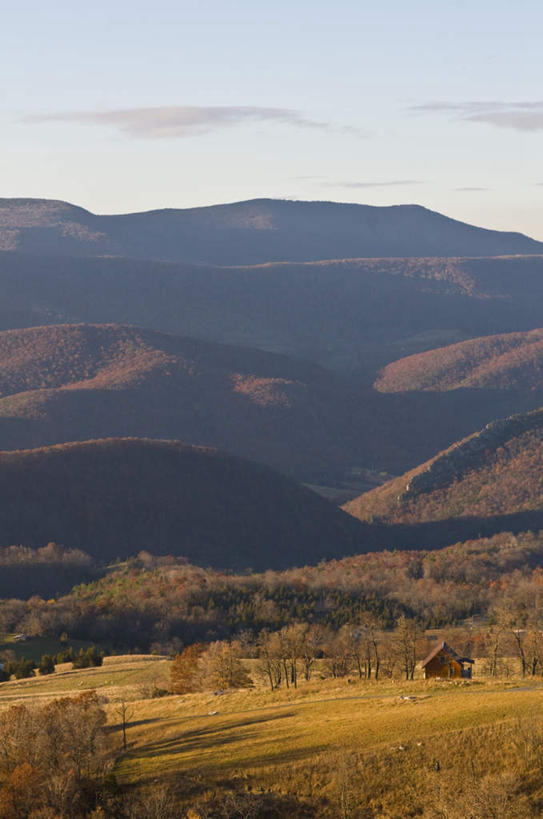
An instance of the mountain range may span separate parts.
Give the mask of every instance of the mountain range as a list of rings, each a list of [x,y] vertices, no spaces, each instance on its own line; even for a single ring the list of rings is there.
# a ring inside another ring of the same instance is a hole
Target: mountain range
[[[0,448],[15,449],[116,435],[180,439],[188,443],[216,447],[263,462],[308,479],[335,467],[342,472],[362,450],[370,448],[371,432],[380,439],[386,432],[371,406],[380,396],[349,391],[337,378],[316,365],[256,349],[215,344],[127,326],[80,324],[49,326],[0,332]],[[367,427],[360,439],[349,412]]]
[[[0,523],[0,544],[42,545],[52,539],[106,560],[147,548],[226,568],[281,566],[389,546],[432,547],[509,528],[539,526],[539,408],[543,406],[543,245],[522,235],[479,229],[416,206],[381,208],[333,203],[260,200],[211,207],[99,217],[73,205],[49,200],[3,199],[0,203],[0,476],[7,500]],[[368,486],[383,485],[349,503],[342,512],[285,476],[317,486],[323,494],[350,497]]]
[[[96,215],[84,209],[62,201],[27,199],[1,199],[0,204],[0,249],[21,251],[35,254],[112,255],[222,265],[250,265],[269,262],[367,257],[474,256],[543,253],[543,244],[518,233],[508,233],[483,229],[452,219],[417,205],[382,207],[352,204],[262,199],[189,209],[168,209],[120,215]]]
[[[249,267],[215,267],[122,258],[66,257],[0,252],[0,330],[61,323],[112,323],[129,324],[215,342],[253,347],[315,361],[330,369],[344,372],[371,386],[379,368],[398,358],[475,337],[539,328],[543,311],[543,255],[469,259],[378,259],[269,264]]]
[[[543,394],[530,391],[494,393],[491,402],[487,390],[463,390],[451,396],[435,393],[386,394],[365,387],[353,386],[349,379],[310,362],[260,350],[201,341],[124,325],[64,324],[0,332],[0,450],[22,449],[113,436],[177,439],[189,444],[210,446],[265,463],[302,481],[329,484],[367,470],[396,473],[412,466],[495,417],[494,412],[505,414],[543,404]]]

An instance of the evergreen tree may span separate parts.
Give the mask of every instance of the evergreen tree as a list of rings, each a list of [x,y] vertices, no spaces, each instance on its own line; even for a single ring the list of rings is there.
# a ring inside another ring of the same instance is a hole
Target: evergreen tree
[[[38,667],[41,675],[46,675],[51,674],[55,672],[55,664],[54,659],[50,654],[46,654],[42,656],[40,663]]]

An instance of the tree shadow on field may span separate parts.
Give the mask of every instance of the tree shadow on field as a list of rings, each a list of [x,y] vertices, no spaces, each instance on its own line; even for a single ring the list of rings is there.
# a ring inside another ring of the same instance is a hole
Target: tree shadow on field
[[[188,715],[181,718],[170,715],[163,717],[151,717],[139,720],[134,720],[127,723],[127,728],[153,724],[157,725],[163,723],[166,727],[169,723],[184,726],[188,723],[203,719],[215,720],[212,726],[208,729],[189,731],[183,731],[179,736],[189,737],[194,736],[200,736],[226,729],[222,721],[230,716],[227,712],[207,715],[201,714]],[[241,719],[236,722],[229,723],[228,727],[236,728],[259,723],[269,722],[287,717],[293,716],[295,712],[290,711],[288,712],[270,716],[262,715],[249,718],[249,717]]]
[[[220,721],[216,722],[213,716],[208,717],[214,722],[207,727],[186,731],[182,731],[173,737],[166,737],[162,740],[158,740],[135,750],[135,754],[145,766],[145,761],[178,754],[189,755],[215,748],[221,748],[238,743],[247,745],[253,757],[258,746],[265,743],[266,747],[260,760],[251,759],[250,764],[254,767],[290,762],[318,752],[320,748],[303,748],[286,751],[277,742],[277,750],[270,751],[270,740],[266,735],[266,728],[269,724],[292,717],[295,712],[291,711],[271,716],[256,716],[237,720],[226,725]],[[198,771],[198,759],[189,758],[183,766],[185,775]],[[210,768],[224,768],[224,761],[207,761]],[[236,767],[242,766],[246,762],[236,756],[236,761],[231,763]],[[173,763],[164,759],[165,769]]]
[[[183,731],[175,737],[153,743],[144,747],[145,757],[153,757],[172,750],[177,747],[181,751],[188,752],[196,750],[204,750],[211,747],[224,745],[243,740],[254,739],[261,732],[254,730],[244,731],[243,729],[259,726],[293,716],[294,711],[271,716],[259,716],[240,719],[225,725],[220,717],[208,716],[213,722],[209,727],[187,731]]]

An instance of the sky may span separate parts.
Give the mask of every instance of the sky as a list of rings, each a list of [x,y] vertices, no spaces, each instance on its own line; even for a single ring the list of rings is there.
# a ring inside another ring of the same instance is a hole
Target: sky
[[[19,0],[18,4],[0,0],[0,196],[63,199],[100,213],[130,212],[165,207],[187,207],[265,197],[354,202],[376,205],[417,203],[461,220],[490,228],[521,231],[543,241],[543,48],[543,5],[537,0],[332,0],[130,0],[68,0]]]

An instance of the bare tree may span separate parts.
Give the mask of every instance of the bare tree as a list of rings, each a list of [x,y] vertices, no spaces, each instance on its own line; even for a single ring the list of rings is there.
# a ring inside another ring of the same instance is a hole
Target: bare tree
[[[339,633],[329,639],[324,646],[325,660],[325,664],[332,677],[343,677],[350,673],[353,667],[352,647],[349,638],[348,632],[342,629]]]
[[[395,640],[401,667],[406,680],[413,680],[416,666],[416,645],[420,630],[415,620],[407,618],[403,615],[399,618],[395,636]]]
[[[127,727],[134,715],[134,709],[123,699],[114,710],[116,715],[119,717],[122,734],[123,750],[126,751],[127,747]]]
[[[506,630],[502,622],[498,622],[487,631],[486,639],[488,647],[487,669],[490,676],[498,676],[500,672],[501,662],[503,655],[503,647]]]
[[[306,681],[310,680],[316,658],[322,653],[323,644],[326,638],[326,634],[325,629],[321,626],[316,624],[310,626],[306,629],[302,647],[301,657],[302,661],[304,677]]]
[[[27,797],[33,794],[32,811],[37,817],[41,808],[50,810],[54,816],[81,816],[86,815],[103,778],[110,762],[107,737],[105,730],[106,715],[95,692],[87,692],[74,697],[68,697],[50,702],[44,706],[14,705],[0,713],[0,810],[2,816],[30,816],[26,808]],[[4,813],[2,802],[5,798],[18,805],[17,813]]]
[[[258,642],[258,671],[266,677],[270,685],[272,691],[280,687],[282,679],[282,672],[281,649],[279,638],[276,632],[272,634],[265,631],[261,633]]]

